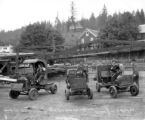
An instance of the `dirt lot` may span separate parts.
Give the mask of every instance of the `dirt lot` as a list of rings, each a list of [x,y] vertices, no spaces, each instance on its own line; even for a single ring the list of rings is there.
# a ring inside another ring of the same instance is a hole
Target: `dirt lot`
[[[3,87],[1,84],[0,89],[0,120],[145,120],[145,76],[143,76],[145,72],[140,72],[141,77],[140,78],[140,92],[138,96],[137,97],[133,97],[128,93],[120,93],[117,99],[112,99],[108,93],[108,90],[104,88],[101,93],[97,93],[95,89],[95,81],[92,80],[94,74],[91,73],[89,76],[90,78],[90,88],[93,90],[94,98],[93,100],[89,100],[86,96],[72,96],[69,101],[65,100],[64,92],[65,88],[66,85],[64,81],[65,77],[60,77],[54,78],[54,80],[57,84],[58,86],[58,90],[57,94],[51,95],[53,94],[49,94],[42,90],[37,100],[36,101],[32,101],[28,99],[28,96],[21,96],[17,99],[16,100],[10,99],[8,95],[9,93],[10,88],[7,86]]]

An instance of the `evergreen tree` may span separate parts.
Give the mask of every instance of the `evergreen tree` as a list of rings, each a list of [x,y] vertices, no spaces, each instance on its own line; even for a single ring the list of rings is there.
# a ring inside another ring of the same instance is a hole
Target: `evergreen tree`
[[[138,25],[141,24],[140,14],[139,10],[137,10],[135,16],[136,22]]]
[[[94,15],[94,13],[92,13],[89,20],[89,24],[90,28],[95,29],[97,29],[96,24],[96,19]]]
[[[55,20],[55,27],[57,31],[61,32],[62,28],[61,30],[62,26],[60,19],[59,21],[58,14]]]
[[[103,28],[107,20],[107,9],[105,5],[104,6],[102,12],[97,18],[97,25],[98,29],[99,29]]]
[[[143,24],[145,24],[145,14],[142,8],[140,12],[138,9],[135,15],[135,18],[138,25]]]
[[[89,28],[90,24],[89,20],[84,18],[83,17],[80,21],[80,23],[83,27],[84,28]]]
[[[134,17],[131,13],[127,12],[125,12],[125,13],[117,15],[118,14],[114,14],[112,18],[111,15],[106,23],[104,28],[102,28],[99,34],[99,37],[102,39],[120,40],[135,40],[137,39],[137,35],[139,31],[138,28],[138,24],[137,26],[136,21]]]
[[[141,18],[140,22],[141,20],[141,24],[145,24],[145,14],[142,8],[140,14],[140,20]]]
[[[53,29],[53,28],[50,27],[48,28],[45,23],[34,23],[36,24],[28,25],[25,30],[25,31],[22,32],[21,36],[20,45],[25,47],[36,46],[40,46],[51,45],[53,44],[53,40],[54,40],[56,45],[62,44],[64,42],[64,38],[62,36],[58,31]]]
[[[72,2],[71,5],[71,18],[70,16],[71,23],[74,28],[74,32],[76,28],[76,12],[73,0]]]

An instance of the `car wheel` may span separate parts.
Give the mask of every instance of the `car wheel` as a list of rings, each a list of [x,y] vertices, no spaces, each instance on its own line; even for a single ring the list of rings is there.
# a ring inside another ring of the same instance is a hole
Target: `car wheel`
[[[91,89],[89,87],[87,91],[88,97],[89,99],[93,99],[93,93]]]
[[[67,100],[71,99],[68,97],[70,97],[69,92],[69,90],[65,90],[65,96],[66,100]]]
[[[17,99],[20,94],[20,92],[19,91],[15,91],[11,90],[9,93],[9,96],[14,99]]]
[[[113,98],[117,98],[117,90],[115,86],[111,86],[109,89],[110,96]]]
[[[31,88],[28,94],[29,98],[29,99],[34,100],[36,100],[38,96],[38,90],[34,88]]]
[[[54,94],[57,92],[57,85],[55,83],[50,89],[51,93]]]
[[[135,83],[134,85],[130,87],[130,92],[132,96],[137,96],[139,92],[139,89],[137,85]]]
[[[50,92],[51,86],[48,84],[46,84],[44,88],[46,92]]]
[[[97,92],[100,92],[101,91],[101,87],[99,83],[96,83],[96,88]]]

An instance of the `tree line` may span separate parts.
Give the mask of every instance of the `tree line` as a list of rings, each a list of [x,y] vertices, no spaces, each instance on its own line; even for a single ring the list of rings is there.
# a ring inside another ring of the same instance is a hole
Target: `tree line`
[[[77,25],[78,22],[85,30],[85,28],[89,28],[100,31],[99,34],[98,38],[100,39],[121,40],[136,40],[138,32],[139,32],[138,25],[143,24],[145,24],[145,14],[143,9],[131,12],[115,13],[111,15],[108,14],[105,4],[100,14],[96,17],[94,13],[91,14],[90,18],[83,18],[78,21],[74,21],[76,20],[74,15],[75,15],[73,11],[75,11],[73,7],[72,16],[66,21],[60,21],[59,17],[57,16],[55,21],[55,25],[53,25],[49,22],[38,22],[24,27],[18,30],[5,32],[6,31],[1,31],[0,34],[0,44],[12,44],[17,43],[17,45],[31,46],[31,45],[35,46],[39,45],[42,46],[47,44],[51,46],[51,45],[55,43],[55,44],[60,45],[64,43],[66,38],[62,35],[65,33],[66,34],[70,32],[70,26]]]

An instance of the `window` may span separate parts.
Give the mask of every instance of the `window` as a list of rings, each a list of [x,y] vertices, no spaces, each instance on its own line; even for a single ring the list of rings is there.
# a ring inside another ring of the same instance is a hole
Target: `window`
[[[90,48],[92,51],[94,49],[92,45]]]
[[[80,50],[81,49],[77,49],[78,53]]]
[[[86,36],[89,36],[89,34],[90,33],[86,32]]]
[[[84,51],[84,48],[82,48],[82,51]]]
[[[81,41],[82,44],[84,44],[84,38],[82,38]]]
[[[90,40],[91,41],[95,40],[91,37]]]

